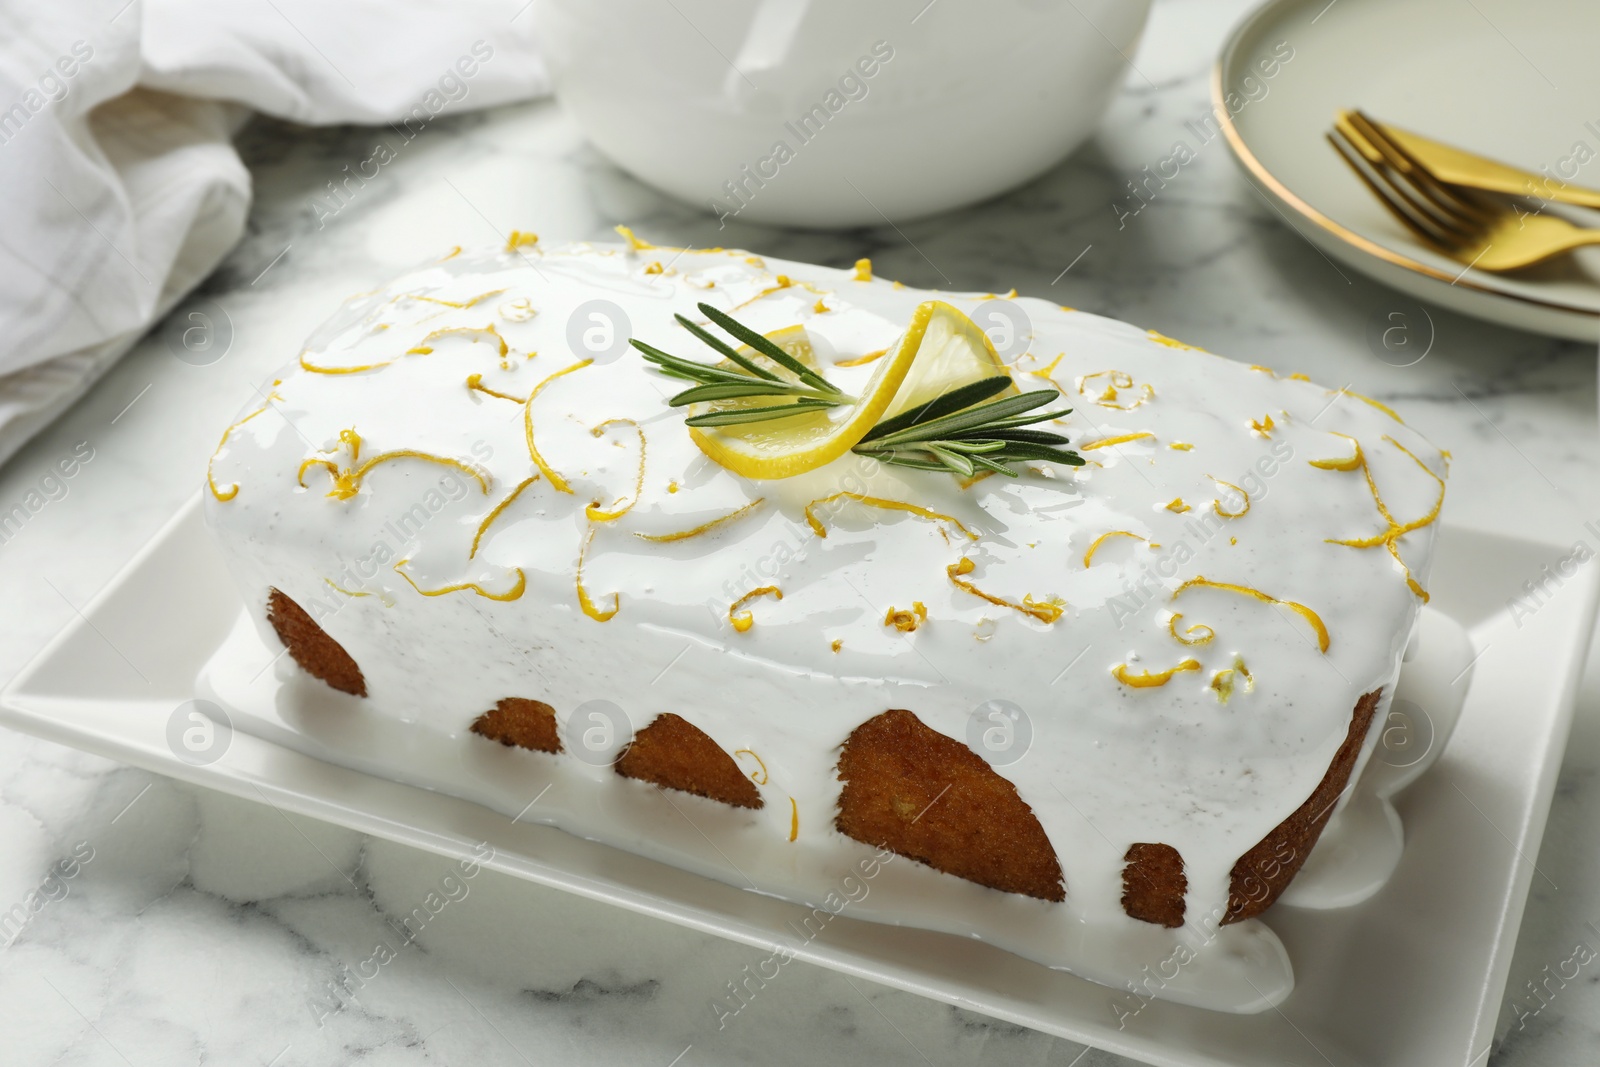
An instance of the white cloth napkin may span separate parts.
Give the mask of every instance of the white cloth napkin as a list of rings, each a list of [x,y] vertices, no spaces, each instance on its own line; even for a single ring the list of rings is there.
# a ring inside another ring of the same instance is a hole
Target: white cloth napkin
[[[303,123],[376,123],[498,104],[544,94],[549,85],[535,46],[526,0],[0,0],[0,464],[73,401],[221,260],[243,233],[251,192],[250,178],[230,142],[251,109]]]

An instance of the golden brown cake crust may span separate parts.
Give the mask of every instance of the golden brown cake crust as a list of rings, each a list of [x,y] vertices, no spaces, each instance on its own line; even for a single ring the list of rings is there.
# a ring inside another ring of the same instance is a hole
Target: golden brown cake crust
[[[736,762],[705,733],[676,714],[664,713],[637,733],[614,765],[618,774],[706,797],[735,807],[762,808],[763,800],[756,786],[740,769]]]
[[[835,827],[851,838],[923,862],[939,870],[994,888],[1056,902],[1065,900],[1063,877],[1055,852],[1033,812],[1011,784],[964,744],[930,729],[908,710],[889,710],[856,727],[844,744],[838,766],[842,788]]]
[[[910,711],[894,708],[860,724],[844,742],[837,767],[841,788],[835,825],[845,835],[988,887],[1054,902],[1065,901],[1065,885],[1058,857],[1034,814],[1012,785],[965,745],[926,726]],[[1382,694],[1381,688],[1363,696],[1353,711],[1347,735],[1312,795],[1233,865],[1225,925],[1256,917],[1272,905],[1295,877],[1320,836],[1353,771]],[[744,808],[761,808],[764,802],[755,784],[711,737],[676,714],[665,713],[637,733],[614,765],[617,774]],[[1170,928],[1183,925],[1187,883],[1182,856],[1168,844],[1132,843],[1124,857],[1122,907],[1130,917]],[[365,679],[355,660],[290,597],[273,587],[269,590],[267,619],[297,665],[332,688],[361,697],[368,695]],[[554,708],[539,700],[508,696],[471,723],[471,732],[506,745],[551,753],[563,752]]]
[[[1187,881],[1182,857],[1174,847],[1162,843],[1134,843],[1124,856],[1122,907],[1130,917],[1168,927],[1177,927],[1183,924],[1186,906]]]
[[[367,695],[366,683],[358,665],[340,644],[330,636],[293,600],[276,588],[269,590],[267,619],[297,664],[308,673],[340,691],[363,697]]]
[[[553,706],[541,701],[516,697],[502,698],[491,711],[486,712],[474,721],[470,729],[474,733],[505,745],[558,754],[562,749]]]
[[[1381,688],[1364,695],[1356,705],[1346,737],[1317,788],[1306,801],[1237,861],[1231,872],[1229,904],[1223,923],[1233,923],[1257,916],[1271,906],[1296,875],[1328,822],[1335,804],[1347,784],[1383,692]]]

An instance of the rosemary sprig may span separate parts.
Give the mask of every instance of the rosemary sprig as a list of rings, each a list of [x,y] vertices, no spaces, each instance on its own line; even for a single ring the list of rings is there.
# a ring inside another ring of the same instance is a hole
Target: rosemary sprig
[[[715,366],[678,357],[634,338],[630,343],[667,376],[700,383],[669,398],[671,406],[762,397],[789,398],[792,403],[750,407],[733,407],[692,417],[685,421],[690,426],[722,426],[770,420],[855,402],[855,398],[846,394],[764,336],[704,302],[697,307],[713,323],[777,366],[781,374],[767,369],[679,313],[675,319],[698,339],[735,365]]]
[[[889,463],[916,469],[950,471],[969,478],[983,470],[1016,478],[1009,464],[1033,460],[1079,466],[1086,462],[1075,452],[1061,447],[1069,442],[1064,435],[1025,427],[1069,414],[1071,409],[1037,411],[1061,396],[1055,390],[1039,390],[993,400],[988,399],[1011,385],[1010,377],[999,375],[948,391],[924,405],[876,425],[852,451]]]
[[[763,335],[743,325],[736,320],[708,304],[702,302],[697,305],[700,311],[724,330],[787,369],[807,384],[825,393],[842,395],[838,388],[791,356]],[[682,316],[677,316],[680,322],[686,322]]]
[[[852,451],[907,468],[953,472],[969,478],[983,470],[1017,477],[1009,465],[1033,460],[1079,466],[1086,462],[1074,451],[1063,448],[1069,440],[1059,433],[1025,428],[1069,414],[1071,409],[1037,411],[1061,396],[1055,390],[1040,390],[991,400],[1013,383],[1007,375],[998,375],[949,390],[927,403],[875,425]],[[688,418],[685,424],[700,427],[726,426],[780,419],[857,402],[769,339],[706,303],[697,306],[709,321],[777,367],[776,372],[744,354],[681,314],[674,317],[685,329],[733,365],[717,366],[681,358],[634,338],[629,342],[666,376],[698,383],[668,399],[671,407],[764,397],[789,401],[770,405],[727,407]]]

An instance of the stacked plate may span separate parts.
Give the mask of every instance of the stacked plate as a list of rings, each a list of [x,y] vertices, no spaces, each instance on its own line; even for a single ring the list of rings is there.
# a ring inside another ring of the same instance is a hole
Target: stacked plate
[[[1339,108],[1358,108],[1379,120],[1527,170],[1553,182],[1600,187],[1600,65],[1594,62],[1594,43],[1600,40],[1600,5],[1588,0],[1469,0],[1277,0],[1260,8],[1233,32],[1213,73],[1215,118],[1252,182],[1279,208],[1291,225],[1336,261],[1423,300],[1505,325],[1578,340],[1600,340],[1600,248],[1587,249],[1528,270],[1498,275],[1469,268],[1428,248],[1390,216],[1323,138]],[[1583,225],[1600,226],[1600,213],[1552,207]]]

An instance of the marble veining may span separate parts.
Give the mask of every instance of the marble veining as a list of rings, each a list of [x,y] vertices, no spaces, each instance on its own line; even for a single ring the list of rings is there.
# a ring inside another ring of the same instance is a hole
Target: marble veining
[[[344,165],[367,158],[380,131],[352,127],[317,131],[258,121],[241,136],[257,194],[246,239],[182,310],[205,301],[224,310],[232,341],[211,366],[181,363],[156,332],[59,421],[0,470],[0,511],[39,493],[26,523],[0,536],[0,678],[18,670],[192,493],[223,421],[342,298],[458,243],[492,243],[514,227],[557,240],[602,238],[622,220],[661,243],[754,246],[775,256],[845,266],[866,254],[881,274],[921,286],[1022,292],[1134,322],[1205,347],[1404,405],[1408,421],[1455,457],[1444,521],[1571,544],[1599,514],[1594,347],[1522,335],[1430,308],[1432,349],[1417,365],[1391,366],[1367,340],[1396,311],[1427,330],[1417,305],[1328,263],[1241,180],[1221,141],[1200,145],[1184,123],[1205,114],[1211,57],[1248,0],[1159,0],[1124,90],[1098,136],[1062,167],[1007,197],[941,218],[838,234],[790,233],[716,220],[662,198],[602,161],[554,106],[541,102],[436,122],[319,230],[311,202]],[[0,917],[22,904],[21,927],[0,932],[0,1058],[9,1065],[230,1063],[295,1067],[330,1064],[747,1063],[1013,1064],[1100,1067],[1125,1060],[795,962],[720,1031],[711,1004],[767,954],[484,871],[439,892],[454,863],[7,732],[0,734]],[[1600,960],[1571,967],[1577,945],[1600,951],[1600,869],[1591,829],[1600,818],[1600,689],[1592,663],[1543,848],[1514,962],[1496,1067],[1592,1064],[1600,1038]],[[1193,162],[1137,215],[1118,221],[1128,181],[1170,152],[1177,137],[1197,148]],[[448,902],[406,942],[392,924],[433,893]],[[69,480],[49,475],[83,441],[94,454]],[[395,956],[367,980],[356,970],[385,938]]]

